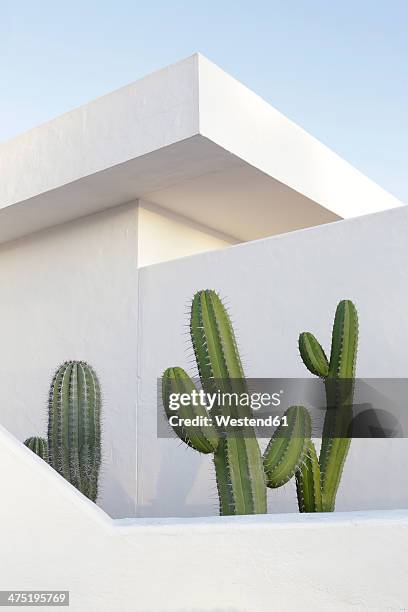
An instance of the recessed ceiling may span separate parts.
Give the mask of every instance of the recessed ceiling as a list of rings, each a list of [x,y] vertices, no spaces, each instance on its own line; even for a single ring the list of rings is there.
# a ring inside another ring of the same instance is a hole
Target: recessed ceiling
[[[238,159],[236,165],[217,172],[212,172],[182,181],[165,188],[144,193],[143,197],[147,200],[241,241],[246,241],[339,220],[340,217],[309,199]]]

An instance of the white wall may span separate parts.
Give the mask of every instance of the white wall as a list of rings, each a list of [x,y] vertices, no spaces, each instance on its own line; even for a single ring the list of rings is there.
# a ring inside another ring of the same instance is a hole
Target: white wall
[[[274,237],[143,269],[140,273],[140,318],[139,322],[141,390],[138,411],[138,511],[140,516],[200,516],[217,513],[217,496],[210,457],[202,456],[171,439],[156,439],[156,381],[166,367],[179,365],[194,373],[185,325],[188,320],[187,312],[192,295],[197,289],[214,288],[228,299],[248,377],[302,377],[308,374],[298,355],[297,340],[299,332],[309,330],[315,333],[325,347],[329,348],[333,316],[338,300],[350,297],[357,305],[360,321],[360,338],[357,372],[360,377],[406,377],[408,370],[408,318],[406,313],[408,298],[408,207]],[[403,469],[408,451],[408,440],[353,440],[338,495],[337,510],[393,508],[408,507],[408,471]],[[269,512],[296,511],[296,497],[293,481],[285,487],[270,493]]]
[[[139,234],[138,247],[138,261],[139,267],[153,264],[211,250],[219,249],[237,242],[234,238],[216,232],[207,227],[168,210],[154,203],[141,200],[139,201],[138,220]]]
[[[69,358],[89,361],[99,374],[103,393],[103,460],[99,504],[114,516],[129,516],[134,515],[137,371],[137,208],[134,204],[120,207],[42,232],[0,247],[0,277],[1,281],[0,320],[1,357],[0,380],[1,393],[0,422],[21,441],[32,435],[45,434],[47,423],[47,396],[50,381],[56,367]]]
[[[55,227],[0,246],[0,276],[1,280],[0,323],[1,348],[3,357],[0,378],[1,389],[0,422],[21,441],[32,435],[47,435],[47,396],[50,382],[56,368],[66,359],[82,359],[93,365],[99,375],[103,393],[103,456],[98,504],[113,517],[134,516],[136,500],[136,437],[138,333],[138,266],[210,249],[221,248],[228,244],[227,239],[202,226],[148,203],[141,207],[135,202]]]
[[[55,367],[67,359],[87,359],[100,374],[104,394],[103,453],[100,505],[113,516],[203,516],[217,513],[217,498],[210,458],[201,456],[172,440],[156,440],[156,379],[168,365],[182,365],[191,371],[191,352],[184,332],[189,302],[195,290],[212,286],[229,300],[248,376],[303,376],[307,374],[297,355],[298,332],[311,329],[328,347],[333,315],[338,300],[347,296],[356,302],[360,317],[360,347],[357,374],[367,377],[405,376],[408,369],[408,321],[404,313],[408,290],[407,244],[408,207],[209,252],[137,270],[138,239],[147,240],[147,234],[139,233],[137,203],[123,206],[16,241],[0,247],[0,273],[2,281],[0,308],[0,332],[3,360],[0,375],[2,394],[0,422],[20,440],[46,431],[48,386]],[[406,440],[355,441],[352,446],[338,498],[338,510],[406,507],[408,500],[408,473],[400,468],[408,451]],[[269,512],[297,511],[293,482],[269,495]],[[181,236],[179,220],[160,218],[153,212],[152,234],[164,223],[163,244],[167,250]],[[197,228],[181,226],[188,246]],[[138,381],[142,381],[137,403]]]
[[[408,608],[406,580],[406,561],[408,554],[408,512],[319,515],[266,516],[157,521],[112,521],[42,461],[0,427],[0,489],[2,493],[0,508],[0,557],[2,589],[62,589],[70,591],[70,610],[77,612],[257,612],[313,610],[317,612],[347,612],[399,610]]]

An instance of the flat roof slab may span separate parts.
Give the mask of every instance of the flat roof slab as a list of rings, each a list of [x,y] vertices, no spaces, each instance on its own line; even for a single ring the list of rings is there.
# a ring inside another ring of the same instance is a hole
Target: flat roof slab
[[[247,88],[200,55],[196,54],[119,90],[98,99],[0,145],[0,243],[48,227],[139,198],[151,199],[162,206],[240,239],[248,240],[259,237],[261,225],[265,235],[392,208],[402,203],[378,186]]]

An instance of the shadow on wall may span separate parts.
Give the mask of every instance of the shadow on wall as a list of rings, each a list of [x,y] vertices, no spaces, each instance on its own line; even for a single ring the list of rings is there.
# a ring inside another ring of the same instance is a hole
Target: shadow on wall
[[[184,516],[205,516],[218,514],[218,502],[215,475],[213,481],[214,490],[212,498],[202,504],[191,503],[188,498],[196,483],[200,483],[200,471],[203,463],[207,463],[208,457],[202,456],[186,446],[178,446],[178,441],[176,437],[163,440],[169,444],[163,449],[154,497],[149,504],[137,505],[137,515],[141,517],[150,516],[163,517],[163,499],[166,499],[166,507],[165,516],[175,517]],[[177,460],[181,449],[185,458],[183,461]],[[174,466],[176,462],[177,468],[177,480],[174,479]]]

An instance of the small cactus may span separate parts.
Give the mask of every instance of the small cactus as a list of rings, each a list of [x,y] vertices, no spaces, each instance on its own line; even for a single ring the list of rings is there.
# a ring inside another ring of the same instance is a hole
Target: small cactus
[[[299,349],[303,362],[310,372],[323,379],[325,383],[327,408],[324,424],[322,442],[318,465],[316,451],[310,447],[306,457],[305,465],[297,476],[297,486],[299,507],[300,511],[333,511],[337,492],[351,440],[348,436],[352,422],[352,411],[356,357],[358,340],[358,316],[354,304],[349,300],[342,300],[337,306],[333,328],[330,361],[328,361],[323,349],[315,337],[309,332],[301,333],[299,339]],[[320,469],[321,501],[319,495],[314,495]]]
[[[221,515],[267,513],[266,486],[277,487],[290,479],[303,461],[303,450],[306,446],[303,436],[309,436],[308,415],[303,407],[291,407],[286,413],[291,430],[285,437],[282,430],[278,428],[263,457],[254,431],[250,426],[231,432],[228,427],[210,426],[204,428],[172,427],[182,441],[199,452],[213,455]],[[247,387],[232,325],[227,312],[218,295],[212,289],[196,292],[192,302],[190,324],[190,334],[203,390],[207,393],[247,393]],[[168,368],[164,373],[162,381],[163,401],[166,414],[170,419],[170,393],[177,391],[191,393],[196,387],[182,368]],[[189,405],[179,409],[179,417],[209,416],[206,407]],[[251,408],[232,402],[228,407],[229,414],[234,418],[252,417]],[[222,415],[224,407],[215,404],[209,413]]]
[[[43,438],[39,437],[31,437],[25,440],[24,445],[28,447],[30,450],[36,454],[42,459],[48,463],[48,447],[47,440]]]
[[[101,396],[98,379],[94,371],[87,363],[80,361],[68,361],[57,370],[51,385],[49,397],[49,411],[48,432],[49,464],[72,484],[93,501],[97,499],[98,487],[98,479],[101,457],[100,439],[101,435],[100,424]]]

